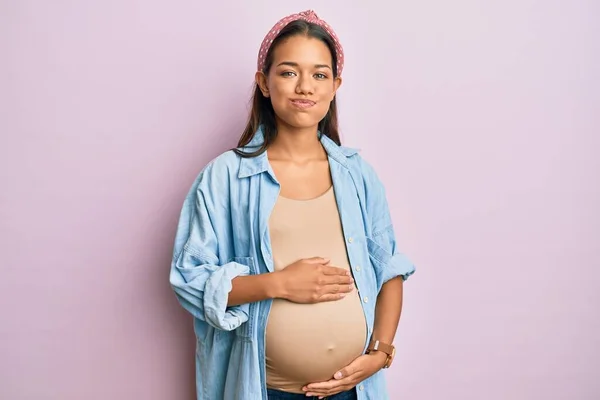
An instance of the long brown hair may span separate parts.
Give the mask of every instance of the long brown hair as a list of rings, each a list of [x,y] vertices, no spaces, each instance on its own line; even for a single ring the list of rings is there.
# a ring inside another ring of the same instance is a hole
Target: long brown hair
[[[264,142],[255,152],[245,152],[239,149],[233,150],[242,157],[253,157],[262,154],[273,142],[277,134],[275,113],[270,99],[263,95],[257,83],[252,98],[252,106],[248,122],[238,142],[238,148],[244,147],[250,143],[260,126],[263,126]],[[337,67],[334,41],[328,33],[319,25],[302,20],[297,20],[289,23],[274,40],[267,53],[263,73],[268,74],[273,62],[274,49],[287,38],[298,35],[303,35],[321,40],[328,46],[332,57],[334,77],[337,77]],[[327,136],[340,146],[341,142],[339,137],[336,99],[334,96],[326,116],[318,123],[318,128],[321,133]]]

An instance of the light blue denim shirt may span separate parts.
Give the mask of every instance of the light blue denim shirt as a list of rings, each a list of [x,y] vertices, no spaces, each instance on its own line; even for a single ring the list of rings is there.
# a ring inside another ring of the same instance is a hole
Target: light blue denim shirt
[[[267,220],[279,195],[280,187],[265,153],[253,158],[243,158],[229,150],[210,162],[198,175],[185,199],[178,224],[170,273],[170,282],[181,305],[193,315],[196,338],[196,376],[197,400],[266,400],[265,345],[265,330],[272,299],[227,308],[228,295],[232,287],[232,280],[238,276],[272,272],[274,267]],[[415,266],[398,250],[384,189],[373,168],[362,159],[356,150],[338,145],[326,136],[318,134],[328,155],[335,196],[340,214],[349,260],[358,290],[367,324],[366,349],[373,330],[376,300],[382,285],[392,278],[402,275],[405,279],[415,272]],[[358,400],[388,400],[383,372],[381,371],[357,385]],[[245,150],[255,149],[265,140],[261,129]]]

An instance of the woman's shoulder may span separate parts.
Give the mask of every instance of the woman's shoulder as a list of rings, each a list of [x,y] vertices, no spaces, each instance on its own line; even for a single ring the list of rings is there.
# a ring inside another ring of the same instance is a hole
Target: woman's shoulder
[[[377,178],[377,173],[375,167],[365,157],[361,155],[359,150],[351,148],[345,148],[348,155],[348,159],[349,165],[352,169],[359,173],[363,178],[370,179]]]
[[[208,161],[203,167],[200,171],[200,175],[215,175],[223,177],[237,171],[239,167],[241,156],[239,155],[233,150],[228,150],[218,154]]]
[[[357,152],[348,158],[348,165],[359,190],[359,195],[361,194],[365,196],[369,193],[369,198],[377,200],[375,199],[385,195],[385,188],[376,166],[369,161],[363,156]]]
[[[208,161],[202,167],[197,173],[191,189],[194,191],[205,189],[209,189],[212,193],[217,189],[224,189],[228,186],[234,177],[236,177],[239,170],[240,159],[241,157],[232,150],[228,150],[218,154]]]

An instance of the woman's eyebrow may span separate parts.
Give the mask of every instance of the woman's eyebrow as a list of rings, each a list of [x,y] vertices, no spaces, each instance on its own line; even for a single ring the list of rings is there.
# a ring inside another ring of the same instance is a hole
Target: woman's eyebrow
[[[283,61],[277,65],[278,67],[284,65],[295,67],[299,67],[299,64],[295,62],[289,61]],[[331,67],[329,65],[325,64],[315,64],[314,67],[317,68],[326,68],[331,69]]]

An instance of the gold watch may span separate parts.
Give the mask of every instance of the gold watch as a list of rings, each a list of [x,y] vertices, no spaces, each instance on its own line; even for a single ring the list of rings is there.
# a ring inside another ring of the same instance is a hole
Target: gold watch
[[[385,363],[383,367],[384,369],[390,367],[394,359],[396,351],[394,345],[385,343],[372,338],[366,351],[367,354],[373,351],[380,351],[386,354],[387,358]]]

